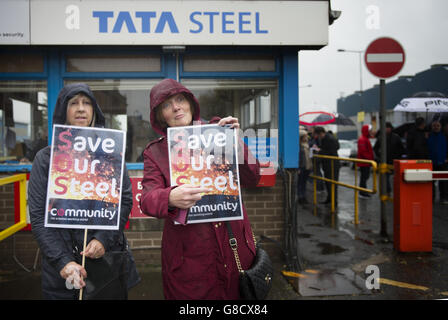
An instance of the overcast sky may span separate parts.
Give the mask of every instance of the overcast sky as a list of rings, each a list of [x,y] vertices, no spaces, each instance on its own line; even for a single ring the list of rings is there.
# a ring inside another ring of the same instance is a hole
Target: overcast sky
[[[342,96],[347,96],[360,89],[359,53],[336,52],[340,48],[348,50],[364,51],[370,43],[377,38],[388,36],[400,42],[405,51],[406,59],[404,67],[397,76],[387,79],[386,83],[395,80],[400,75],[413,75],[429,68],[434,64],[448,64],[448,40],[446,34],[448,30],[448,0],[331,0],[332,9],[342,11],[341,16],[329,28],[329,45],[319,50],[299,51],[299,114],[309,111],[336,111],[337,99]],[[364,65],[364,57],[362,52],[362,86],[364,91],[379,83],[379,79],[372,75]]]

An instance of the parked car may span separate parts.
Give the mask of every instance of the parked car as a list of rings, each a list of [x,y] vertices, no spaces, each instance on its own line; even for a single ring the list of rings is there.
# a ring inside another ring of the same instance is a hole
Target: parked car
[[[350,158],[353,148],[357,146],[356,145],[352,140],[344,140],[340,139],[339,142],[340,147],[338,150],[338,156],[344,158]],[[341,165],[348,165],[349,163],[349,161],[344,161],[342,160],[340,161]],[[356,154],[355,157],[356,159]]]
[[[352,149],[351,149],[349,158],[353,158],[356,159],[357,157],[357,140],[352,140]],[[353,170],[355,167],[356,163],[354,162],[352,162],[351,167]]]

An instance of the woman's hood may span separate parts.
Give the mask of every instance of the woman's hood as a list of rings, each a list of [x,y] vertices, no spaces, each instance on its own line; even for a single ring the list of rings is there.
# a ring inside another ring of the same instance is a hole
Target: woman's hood
[[[158,123],[156,116],[156,107],[160,105],[164,101],[170,97],[177,94],[182,93],[190,98],[188,99],[193,102],[194,112],[193,117],[193,121],[200,121],[200,109],[198,101],[191,91],[178,82],[172,79],[165,79],[152,88],[150,94],[150,120],[153,130],[162,135],[166,135],[166,129]]]
[[[363,137],[365,137],[369,138],[370,125],[366,124],[367,125],[363,125],[361,131]]]
[[[74,83],[66,85],[62,88],[58,96],[53,116],[53,124],[66,124],[67,106],[69,100],[77,94],[82,93],[89,97],[92,102],[92,106],[94,110],[94,115],[95,127],[105,127],[105,118],[92,92],[87,84],[81,83]]]

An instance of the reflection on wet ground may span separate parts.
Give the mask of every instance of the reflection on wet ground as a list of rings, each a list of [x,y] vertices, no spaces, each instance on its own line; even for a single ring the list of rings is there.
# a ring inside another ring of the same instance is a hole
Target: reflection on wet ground
[[[322,249],[321,250],[320,254],[326,255],[329,254],[335,254],[346,251],[348,249],[345,249],[337,245],[334,245],[330,243],[319,243],[317,246]]]
[[[381,236],[381,203],[377,193],[368,199],[359,199],[359,225],[354,224],[354,191],[343,187],[339,187],[338,205],[334,213],[331,213],[330,206],[319,203],[326,198],[326,191],[317,194],[317,207],[310,204],[298,206],[298,248],[304,268],[296,274],[284,275],[299,295],[303,297],[325,298],[358,299],[443,299],[448,297],[448,253],[448,206],[443,206],[437,200],[433,206],[433,252],[398,252],[393,246],[393,202],[386,202],[386,227],[387,237]],[[378,272],[376,279],[379,289],[367,290],[365,281],[369,276],[369,266],[375,267]],[[340,181],[353,184],[353,170],[344,166],[340,173]],[[308,186],[309,198],[313,200],[312,191],[312,183]],[[370,188],[372,182],[370,178],[367,184]],[[315,270],[310,274],[305,270]]]
[[[346,268],[341,269],[328,269],[319,271],[310,269],[306,270],[295,277],[287,277],[289,282],[300,295],[304,297],[329,296],[357,295],[362,294],[371,294],[370,290],[366,290],[365,281],[351,270]]]

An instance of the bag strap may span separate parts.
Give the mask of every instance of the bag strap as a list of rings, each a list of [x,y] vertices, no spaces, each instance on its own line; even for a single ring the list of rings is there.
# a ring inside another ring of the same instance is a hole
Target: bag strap
[[[229,237],[229,243],[232,250],[234,254],[235,259],[238,270],[240,273],[244,273],[244,271],[242,267],[237,249],[238,249],[238,246],[237,241],[234,235],[230,224],[229,221],[225,221]],[[256,239],[254,234],[252,230],[252,234],[255,246],[256,248],[257,244]]]
[[[232,250],[234,254],[235,260],[239,273],[244,273],[244,271],[242,268],[241,263],[239,257],[238,251],[237,250],[238,246],[236,238],[235,238],[229,222],[227,221],[226,220],[226,225],[229,236],[229,243]]]

